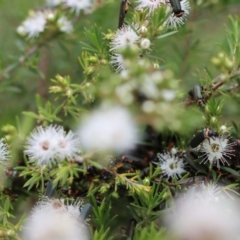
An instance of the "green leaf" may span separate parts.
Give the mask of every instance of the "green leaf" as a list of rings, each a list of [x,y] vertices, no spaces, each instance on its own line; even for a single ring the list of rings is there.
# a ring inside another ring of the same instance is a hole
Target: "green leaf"
[[[235,176],[240,177],[239,171],[238,173],[236,170],[235,170],[231,168],[225,166],[221,166],[221,169]]]

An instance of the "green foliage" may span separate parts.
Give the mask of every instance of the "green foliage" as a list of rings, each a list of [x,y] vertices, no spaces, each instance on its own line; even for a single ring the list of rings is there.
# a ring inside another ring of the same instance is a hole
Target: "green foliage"
[[[92,220],[93,224],[96,229],[94,232],[93,237],[92,239],[96,240],[100,239],[104,240],[105,239],[114,239],[113,235],[112,237],[111,234],[111,230],[110,226],[113,224],[116,217],[117,216],[111,216],[111,211],[110,213],[111,208],[110,199],[103,199],[100,206],[98,206],[96,201],[92,196],[93,212],[93,216]]]
[[[147,191],[143,191],[140,193],[133,195],[133,203],[131,203],[130,211],[131,210],[132,211],[132,215],[136,218],[137,221],[140,226],[144,226],[149,225],[160,216],[161,210],[156,210],[160,205],[169,195],[169,188],[167,187],[161,189],[161,193],[159,190],[160,186],[160,184],[156,185],[153,185],[150,191],[146,192]]]
[[[161,239],[162,240],[169,240],[174,239],[174,238],[166,234],[165,230],[163,228],[159,230],[154,224],[155,223],[150,223],[149,227],[137,228],[134,234],[134,236],[133,240],[143,240],[148,239],[157,240]]]

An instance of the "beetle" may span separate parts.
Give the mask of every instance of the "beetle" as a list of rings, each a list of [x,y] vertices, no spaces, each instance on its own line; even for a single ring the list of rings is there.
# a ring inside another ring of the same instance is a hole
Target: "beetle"
[[[202,95],[201,91],[201,87],[198,85],[196,85],[194,86],[192,92],[193,90],[193,95],[194,99],[200,107],[204,108],[205,106]]]
[[[190,96],[192,100],[196,101],[197,104],[203,109],[205,107],[205,103],[203,99],[202,93],[202,89],[201,86],[197,85],[194,85],[193,87],[188,93]]]
[[[119,17],[119,21],[118,26],[119,30],[123,25],[124,23],[124,19],[128,11],[128,10],[130,3],[128,0],[121,0],[120,8]]]
[[[197,133],[194,137],[190,142],[190,146],[191,148],[195,148],[202,143],[205,139],[209,139],[211,137],[217,137],[218,135],[218,133],[213,131],[208,128],[206,128],[201,131],[202,132]]]
[[[78,221],[81,222],[85,222],[87,218],[88,218],[92,211],[92,205],[88,203],[86,204],[82,207],[80,207],[80,214],[78,218]]]
[[[182,0],[170,0],[170,4],[171,4],[173,10],[174,16],[178,17],[182,17],[182,16],[184,13],[184,11],[182,10],[180,2]]]

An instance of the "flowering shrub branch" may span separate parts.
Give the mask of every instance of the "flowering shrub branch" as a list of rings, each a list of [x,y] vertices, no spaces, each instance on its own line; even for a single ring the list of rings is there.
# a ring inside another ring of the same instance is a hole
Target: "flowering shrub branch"
[[[187,22],[192,8],[201,7],[201,2],[191,3],[187,0],[137,0],[132,3],[122,0],[120,5],[119,28],[103,32],[97,23],[84,31],[87,41],[81,41],[82,52],[78,60],[84,74],[80,81],[71,76],[58,74],[51,81],[47,96],[36,95],[36,109],[23,109],[23,120],[18,122],[18,126],[9,124],[2,127],[5,137],[0,139],[0,159],[2,172],[0,202],[0,236],[4,239],[50,240],[57,239],[67,240],[162,239],[212,239],[225,240],[239,237],[239,208],[236,203],[239,199],[239,168],[240,132],[236,117],[227,115],[231,110],[238,114],[238,108],[234,109],[234,101],[239,101],[239,63],[240,19],[229,16],[229,24],[226,30],[226,43],[221,46],[221,50],[211,58],[211,64],[216,70],[212,72],[206,68],[199,74],[198,83],[190,83],[187,90],[183,88],[183,81],[171,70],[174,59],[168,63],[155,52],[159,42],[178,35],[181,27]],[[0,84],[18,67],[23,65],[32,56],[54,39],[73,32],[73,23],[86,15],[95,14],[94,10],[102,5],[107,8],[102,1],[80,0],[47,0],[50,8],[32,11],[16,30],[26,44],[26,51],[15,63],[1,72]],[[27,216],[13,221],[16,210],[21,209],[14,201],[21,205],[26,199]],[[34,206],[30,210],[28,201],[34,201]],[[183,57],[184,61],[189,57],[187,52]]]

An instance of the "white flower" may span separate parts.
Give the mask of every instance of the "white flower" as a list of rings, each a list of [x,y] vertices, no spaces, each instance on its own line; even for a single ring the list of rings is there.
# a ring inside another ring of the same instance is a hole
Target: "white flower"
[[[110,62],[112,65],[116,70],[116,72],[123,72],[121,71],[126,70],[123,56],[120,54],[119,53],[115,53],[115,54],[111,56],[111,58]]]
[[[70,8],[73,13],[75,11],[77,15],[78,15],[81,10],[85,12],[89,12],[90,9],[92,5],[92,1],[90,0],[64,0],[64,5],[68,8]]]
[[[8,146],[5,142],[4,144],[4,139],[2,139],[4,138],[0,139],[0,165],[5,168],[6,166],[7,168],[7,164],[10,157],[10,153],[8,149]]]
[[[179,17],[175,15],[172,11],[172,8],[169,2],[168,6],[168,12],[172,12],[171,14],[165,22],[164,24],[169,27],[176,29],[179,25],[183,25],[189,13],[190,5],[188,0],[184,0],[180,1],[181,8],[184,12],[182,16]]]
[[[149,12],[151,12],[158,8],[164,4],[165,4],[165,1],[163,0],[137,0],[137,4],[138,2],[139,4],[136,8],[137,10],[144,9],[142,8],[148,9]]]
[[[159,159],[160,163],[157,163],[160,167],[161,168],[163,173],[167,175],[168,178],[172,177],[173,178],[179,177],[180,178],[182,173],[186,172],[184,169],[184,164],[182,159],[181,159],[177,156],[172,156],[168,153],[161,154],[159,153],[158,152],[157,156]]]
[[[51,165],[54,161],[61,161],[65,159],[70,160],[74,159],[76,157],[80,154],[79,143],[79,139],[75,134],[70,131],[65,135],[64,129],[60,126],[55,126],[49,125],[51,126],[45,127],[40,126],[36,128],[31,134],[27,141],[25,153],[29,158],[30,162],[36,162],[37,165],[43,165],[47,164]]]
[[[51,6],[56,6],[62,3],[64,0],[46,0],[47,4]]]
[[[31,11],[29,17],[17,28],[17,32],[21,35],[27,35],[28,39],[29,38],[37,37],[40,33],[44,31],[46,23],[47,22],[46,19],[44,12],[38,11],[39,12],[35,12]]]
[[[4,144],[4,139],[2,139],[4,138],[0,139],[0,162],[5,162],[9,160],[10,155],[7,144],[5,142]]]
[[[180,196],[176,201],[175,208],[168,212],[166,219],[170,228],[169,230],[176,235],[176,239],[206,240],[213,239],[219,240],[236,239],[236,235],[239,231],[240,218],[239,217],[239,207],[236,201],[226,197],[215,184],[207,185],[203,184],[199,186],[192,186],[185,195]]]
[[[138,34],[137,33],[138,29],[136,26],[124,25],[123,27],[117,30],[115,35],[110,44],[111,46],[111,51],[116,50],[121,50],[125,48],[130,47],[136,48],[137,47],[137,43],[140,38]]]
[[[204,140],[202,144],[201,145],[200,152],[203,152],[203,155],[200,157],[203,157],[202,163],[203,162],[205,163],[209,161],[211,165],[215,163],[216,161],[217,165],[217,168],[220,168],[220,162],[224,163],[223,164],[227,163],[228,164],[227,158],[231,158],[231,156],[234,156],[234,150],[230,147],[234,146],[234,143],[229,143],[229,140],[227,136],[223,135],[223,136],[216,137],[212,137]]]
[[[28,219],[23,231],[24,237],[28,240],[89,240],[88,230],[84,222],[78,221],[78,217],[80,213],[79,209],[80,205],[65,205],[62,200],[57,199],[53,200],[45,199],[38,203],[34,208],[31,215]]]
[[[131,116],[127,110],[121,107],[117,106],[108,108],[103,107],[92,112],[85,122],[80,126],[79,133],[81,143],[85,149],[90,150],[112,151],[121,152],[133,148],[136,143],[138,139],[138,132],[133,120]]]
[[[71,21],[70,21],[64,16],[60,17],[57,21],[57,24],[59,28],[59,29],[61,32],[70,33],[73,31],[73,27]]]

